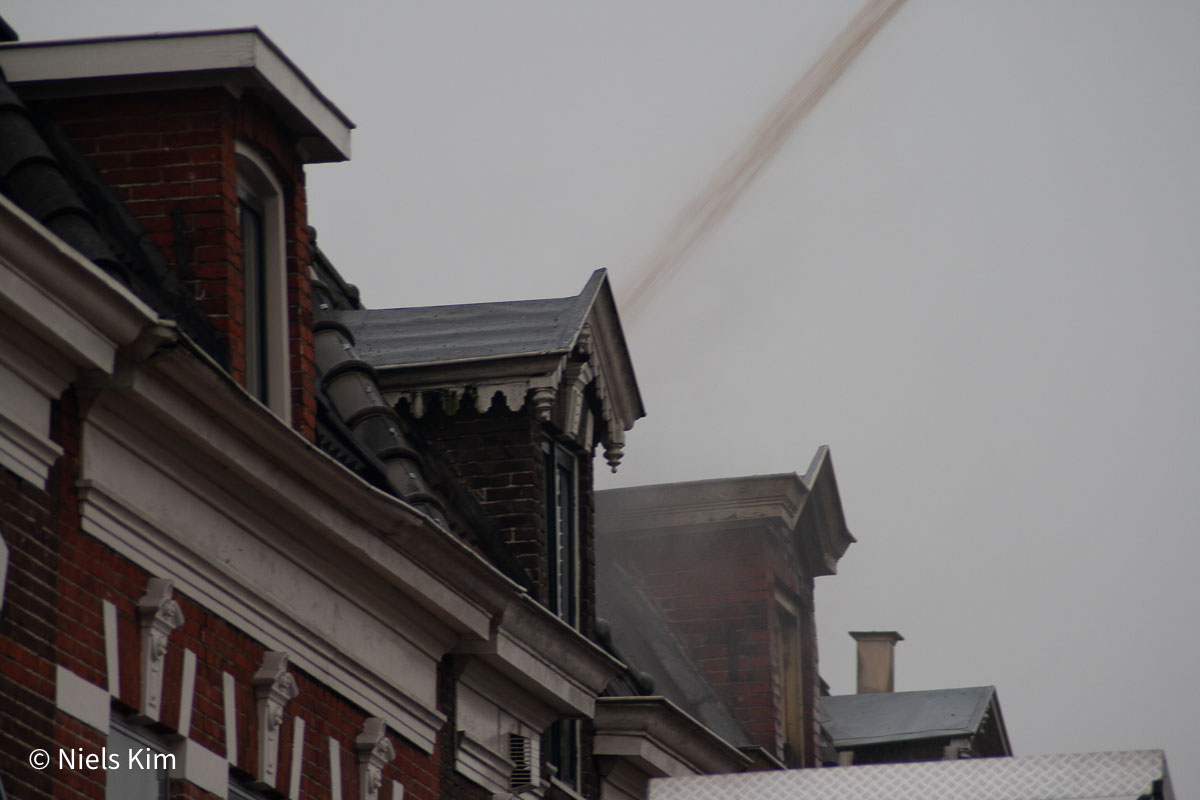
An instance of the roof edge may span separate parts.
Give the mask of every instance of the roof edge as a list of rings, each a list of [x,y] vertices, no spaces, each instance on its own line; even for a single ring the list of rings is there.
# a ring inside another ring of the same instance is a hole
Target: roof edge
[[[11,84],[31,94],[62,95],[65,87],[77,87],[85,94],[101,91],[138,91],[152,78],[180,79],[187,75],[194,87],[197,75],[213,85],[227,85],[231,76],[246,75],[248,84],[265,88],[267,102],[278,107],[301,141],[307,163],[349,160],[350,156],[350,131],[356,126],[267,35],[256,26],[175,33],[161,33],[0,44],[0,62]]]

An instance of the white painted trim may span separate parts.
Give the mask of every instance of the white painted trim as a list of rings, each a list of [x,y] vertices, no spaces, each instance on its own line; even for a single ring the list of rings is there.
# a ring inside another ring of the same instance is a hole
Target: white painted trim
[[[465,641],[455,649],[456,653],[478,657],[527,693],[564,716],[589,717],[593,715],[595,699],[607,683],[624,665],[580,634],[526,594],[512,600],[503,612],[501,622],[488,642]]]
[[[62,453],[62,448],[47,437],[37,435],[0,413],[0,464],[16,473],[19,477],[44,490],[50,469]]]
[[[4,197],[0,196],[0,280],[0,318],[8,316],[79,368],[112,374],[117,349],[138,339],[146,328],[159,322],[156,313],[132,293]]]
[[[294,800],[299,800],[300,795],[302,768],[304,757],[304,736],[306,724],[304,719],[300,717],[293,717],[293,723],[291,756],[288,797]]]
[[[155,722],[160,719],[166,658],[169,645],[169,633],[183,623],[183,616],[179,605],[172,599],[173,585],[171,580],[151,577],[146,593],[138,602],[140,637],[141,685],[140,714],[147,719]]]
[[[748,757],[663,696],[640,696],[636,697],[604,697],[597,700],[594,724],[593,754],[618,757],[634,765],[648,777],[725,773],[744,770],[751,764]]]
[[[493,793],[505,793],[509,791],[509,781],[513,768],[512,762],[500,755],[468,735],[463,737],[457,749],[454,767],[455,771],[482,787]]]
[[[350,158],[350,132],[354,124],[330,101],[257,28],[189,33],[19,44],[0,47],[0,63],[11,84],[41,84],[25,90],[41,89],[47,94],[68,94],[63,82],[90,82],[92,91],[131,91],[153,87],[188,86],[239,84],[260,87],[268,103],[278,107],[302,143],[310,161],[341,161]],[[81,87],[74,93],[86,93],[90,87]]]
[[[382,770],[396,758],[396,752],[387,733],[386,721],[377,717],[369,717],[364,722],[363,729],[356,738],[354,744],[358,766],[359,800],[379,800],[379,790],[382,785]]]
[[[358,706],[377,710],[400,732],[426,752],[432,752],[445,717],[436,710],[436,657],[423,655],[412,644],[399,662],[411,665],[388,673],[386,663],[370,665],[358,660],[351,630],[318,630],[295,616],[296,608],[266,594],[251,581],[213,571],[208,561],[215,554],[196,542],[196,549],[180,545],[167,530],[149,524],[145,518],[117,504],[102,486],[91,482],[80,487],[83,530],[151,572],[174,575],[179,588],[211,611],[273,649],[290,652],[304,669]],[[412,623],[419,612],[412,608],[413,617],[399,615],[387,627],[366,619],[374,641],[398,648],[406,641],[400,637],[415,631],[393,629],[395,622]],[[246,558],[244,564],[279,574],[285,563],[264,555]],[[334,597],[323,590],[317,596]],[[310,596],[308,603],[321,603]]]
[[[236,701],[236,686],[234,677],[231,673],[223,672],[222,677],[224,724],[225,730],[226,759],[229,764],[237,766],[237,724]]]
[[[286,227],[283,189],[266,160],[248,143],[239,140],[236,144],[239,191],[244,191],[263,207],[266,300],[266,318],[261,321],[267,343],[267,374],[258,378],[266,382],[267,406],[287,424],[291,424],[292,403],[290,379],[291,368],[290,357],[287,282]],[[251,373],[251,341],[245,341],[247,360],[246,368],[248,380]],[[247,319],[251,309],[243,308],[243,317]]]
[[[393,780],[391,783],[392,787],[390,800],[403,800],[405,790],[403,785],[398,781]]]
[[[107,735],[110,725],[110,716],[111,700],[107,691],[93,684],[60,665],[56,665],[56,708]]]
[[[196,652],[185,648],[183,658],[180,703],[180,709],[178,725],[178,733],[185,738],[189,735],[193,708],[197,661]]]
[[[190,739],[184,739],[174,744],[170,750],[175,757],[175,765],[170,774],[172,778],[182,779],[220,798],[227,798],[229,789],[229,769],[225,758],[207,749]]]
[[[120,693],[119,648],[119,638],[118,615],[116,605],[105,599],[102,604],[105,644],[107,684],[110,695],[117,698]]]
[[[331,800],[342,800],[343,792],[341,770],[341,762],[342,758],[340,744],[336,738],[328,737],[329,757],[330,795]]]
[[[258,784],[273,789],[277,787],[277,774],[280,737],[284,719],[284,706],[298,695],[298,688],[294,678],[288,671],[288,654],[276,651],[268,651],[264,656],[263,663],[252,679],[255,691],[258,727]]]

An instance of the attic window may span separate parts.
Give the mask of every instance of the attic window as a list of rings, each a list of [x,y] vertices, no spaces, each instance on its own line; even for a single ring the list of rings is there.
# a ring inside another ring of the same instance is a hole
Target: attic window
[[[245,389],[284,420],[290,418],[290,384],[288,358],[284,205],[282,188],[274,178],[267,163],[249,146],[237,143],[239,229],[242,243],[243,279],[243,338]]]

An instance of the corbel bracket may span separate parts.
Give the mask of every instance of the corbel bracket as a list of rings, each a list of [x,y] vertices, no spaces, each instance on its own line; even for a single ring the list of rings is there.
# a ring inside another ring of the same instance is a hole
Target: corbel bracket
[[[173,585],[171,580],[151,577],[146,593],[138,602],[141,651],[141,691],[140,714],[147,721],[159,721],[161,712],[163,676],[170,632],[181,625],[184,619],[180,606],[172,599]]]
[[[298,695],[298,690],[294,677],[287,671],[288,657],[287,653],[270,651],[265,654],[262,665],[253,677],[258,716],[258,785],[275,789],[278,766],[279,743],[286,703]]]
[[[384,766],[395,758],[396,752],[386,732],[386,723],[382,718],[371,717],[365,721],[363,730],[355,740],[355,748],[358,762],[359,774],[360,800],[377,800],[382,781],[382,773]]]

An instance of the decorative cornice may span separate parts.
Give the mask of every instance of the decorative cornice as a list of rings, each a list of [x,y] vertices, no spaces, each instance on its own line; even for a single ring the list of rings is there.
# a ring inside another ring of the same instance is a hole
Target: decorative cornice
[[[746,770],[753,761],[737,748],[718,736],[666,698],[659,696],[598,698],[596,706],[594,753],[598,756],[612,756],[630,760],[650,777],[727,773]]]
[[[624,665],[576,631],[531,598],[526,595],[515,599],[506,607],[488,642],[463,642],[454,651],[459,654],[479,657],[501,674],[561,716],[591,717],[596,699],[607,683]]]
[[[606,461],[615,470],[622,457],[625,433],[645,414],[606,271],[597,269],[579,295],[571,299],[572,325],[579,324],[569,340],[543,352],[504,354],[406,364],[375,363],[381,385],[392,403],[404,400],[415,417],[423,417],[434,404],[440,404],[444,413],[452,415],[468,401],[481,413],[490,409],[497,393],[511,412],[529,407],[537,419],[553,425],[586,449],[602,444]],[[599,412],[595,420],[585,396],[589,393],[595,397]]]
[[[798,555],[804,572],[812,577],[835,573],[838,561],[855,539],[847,529],[828,446],[820,447],[803,478],[794,472],[641,486],[595,492],[596,527],[604,536],[619,540],[670,533],[681,536],[695,536],[714,531],[767,529],[785,538]]]

